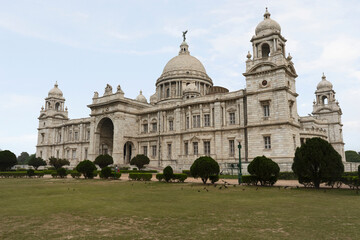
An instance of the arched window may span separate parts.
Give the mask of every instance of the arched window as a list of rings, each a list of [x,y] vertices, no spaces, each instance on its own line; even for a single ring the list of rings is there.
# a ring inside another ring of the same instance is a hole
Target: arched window
[[[167,98],[170,97],[170,89],[168,87],[166,91],[166,96]]]
[[[46,102],[46,109],[50,109],[51,107],[51,106],[50,102]]]
[[[328,100],[327,96],[323,96],[322,99],[322,103],[324,104],[328,104]]]
[[[57,102],[55,105],[55,110],[58,111],[60,110],[60,103]]]
[[[264,43],[261,48],[262,50],[262,57],[264,58],[269,57],[270,52],[270,48],[268,44],[266,43]]]

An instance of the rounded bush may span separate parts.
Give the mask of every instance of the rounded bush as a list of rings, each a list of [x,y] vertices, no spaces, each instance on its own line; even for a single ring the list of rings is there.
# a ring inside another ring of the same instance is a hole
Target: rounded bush
[[[92,179],[94,177],[96,168],[95,164],[92,161],[88,160],[83,160],[76,166],[76,170],[81,173],[83,174],[86,179]],[[96,174],[97,176],[97,173]]]
[[[111,156],[107,154],[103,155],[101,155],[97,156],[94,162],[94,164],[98,165],[98,166],[102,169],[108,166],[109,165],[113,164],[113,160],[112,156]]]
[[[256,177],[257,181],[259,181],[262,186],[267,185],[273,185],[277,180],[279,176],[280,170],[280,169],[277,163],[271,160],[271,159],[264,156],[257,156],[248,166],[248,172],[252,175]]]
[[[209,179],[211,182],[213,184],[218,181],[219,181],[219,175],[213,175],[209,177]]]
[[[212,158],[208,156],[202,156],[195,160],[190,169],[191,175],[195,178],[196,178],[200,177],[202,180],[205,185],[210,176],[217,175],[219,175],[220,169],[218,163]]]
[[[36,176],[35,175],[35,171],[32,169],[28,169],[27,172],[27,176],[30,177]]]
[[[17,164],[17,159],[15,154],[8,150],[3,150],[5,151],[0,151],[0,171],[5,171],[9,169],[15,165]]]
[[[165,181],[168,182],[173,178],[173,170],[171,166],[168,166],[164,168],[163,173]]]
[[[67,175],[67,170],[64,168],[58,168],[60,169],[56,169],[58,170],[56,171],[58,176],[61,178],[65,178]]]
[[[112,173],[112,172],[110,167],[105,167],[101,170],[100,174],[100,178],[107,179],[110,177],[111,177]]]
[[[130,164],[133,165],[138,166],[136,167],[140,170],[145,167],[143,166],[146,165],[150,163],[150,159],[146,156],[142,154],[139,154],[137,155],[133,158],[131,159]]]

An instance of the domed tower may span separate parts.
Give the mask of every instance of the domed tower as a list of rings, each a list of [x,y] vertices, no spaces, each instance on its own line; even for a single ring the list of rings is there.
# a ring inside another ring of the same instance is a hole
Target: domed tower
[[[53,88],[49,91],[48,96],[45,100],[45,108],[42,107],[40,114],[39,120],[40,120],[51,119],[53,123],[59,123],[63,121],[61,120],[68,120],[68,112],[66,107],[65,109],[65,98],[63,98],[63,94],[61,90],[58,87],[57,81]]]
[[[187,31],[183,33],[184,39],[180,46],[180,50],[178,55],[170,60],[165,66],[161,75],[157,80],[156,85],[157,102],[165,102],[173,100],[182,99],[183,97],[183,91],[188,84],[194,83],[197,89],[201,96],[206,95],[208,90],[213,84],[211,78],[207,74],[205,69],[202,63],[196,58],[190,55],[190,53],[188,49],[189,47],[185,40],[186,40],[185,35]]]
[[[342,156],[342,160],[345,161],[344,144],[343,139],[341,118],[342,112],[338,101],[336,101],[332,83],[327,80],[325,75],[323,73],[322,79],[317,86],[317,90],[315,91],[316,99],[314,102],[312,114],[319,119],[326,120],[328,125],[328,140],[334,148]]]
[[[250,41],[252,42],[253,54],[248,53],[246,63],[246,72],[243,74],[246,78],[247,111],[249,128],[248,129],[249,143],[258,144],[249,149],[249,159],[262,154],[272,158],[279,162],[287,162],[292,161],[296,147],[300,145],[300,136],[299,132],[300,126],[298,119],[296,97],[299,95],[296,93],[295,80],[297,76],[291,56],[286,57],[285,46],[286,40],[281,34],[281,27],[275,20],[271,19],[270,14],[266,8],[263,21],[258,24],[255,30],[255,34]],[[258,151],[263,148],[263,152]]]

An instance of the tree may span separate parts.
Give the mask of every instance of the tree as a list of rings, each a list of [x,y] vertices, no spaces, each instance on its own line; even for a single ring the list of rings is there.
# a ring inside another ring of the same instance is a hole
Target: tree
[[[9,169],[15,165],[17,164],[17,159],[15,154],[8,150],[3,150],[5,151],[0,151],[0,169],[1,171],[5,171]]]
[[[103,155],[101,155],[97,156],[94,162],[94,164],[98,165],[102,170],[104,168],[111,164],[113,164],[113,160],[112,156],[111,156],[107,154]]]
[[[36,171],[38,168],[38,167],[42,166],[46,166],[47,165],[46,160],[45,162],[42,158],[38,157],[39,158],[34,157],[30,157],[28,164],[29,165],[34,167]]]
[[[133,158],[131,159],[130,164],[133,165],[138,166],[136,167],[140,170],[145,167],[143,166],[146,165],[150,163],[150,159],[146,156],[142,154],[139,154],[137,155]]]
[[[341,160],[341,157],[331,144],[324,140],[320,138],[312,138],[308,140],[301,147],[296,149],[294,160],[292,167],[292,169],[298,178],[300,183],[304,183],[308,182],[313,184],[318,189],[321,183],[326,182],[336,181],[341,178],[344,171],[344,166]]]
[[[259,156],[254,158],[248,166],[248,172],[257,179],[255,180],[259,182],[262,186],[267,185],[273,185],[277,180],[279,176],[280,170],[278,164],[271,159],[264,156]]]
[[[350,150],[346,151],[345,150],[345,154],[346,162],[360,162],[360,153],[359,155],[356,151]]]
[[[51,165],[57,170],[61,168],[66,165],[70,165],[70,163],[67,159],[63,159],[52,157],[50,157],[49,160],[49,165]]]
[[[95,165],[92,161],[88,160],[83,160],[76,166],[76,170],[81,173],[83,174],[86,179],[92,179],[94,176],[94,171],[97,169]]]
[[[18,164],[19,164],[23,165],[28,164],[29,156],[30,155],[26,152],[22,152],[17,158],[17,160]]]
[[[212,158],[208,156],[202,156],[195,160],[190,169],[191,175],[195,178],[201,177],[203,183],[206,184],[207,180],[212,176],[217,175],[219,174],[220,170],[218,163]]]
[[[173,178],[174,174],[173,175],[173,170],[171,166],[168,166],[164,168],[163,173],[165,181],[168,182]]]

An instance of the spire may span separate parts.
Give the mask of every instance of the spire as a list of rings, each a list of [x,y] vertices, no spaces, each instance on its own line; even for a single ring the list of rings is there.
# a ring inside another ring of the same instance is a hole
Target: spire
[[[270,14],[271,15],[268,11],[268,9],[266,6],[266,10],[264,14],[264,20],[270,18]]]

